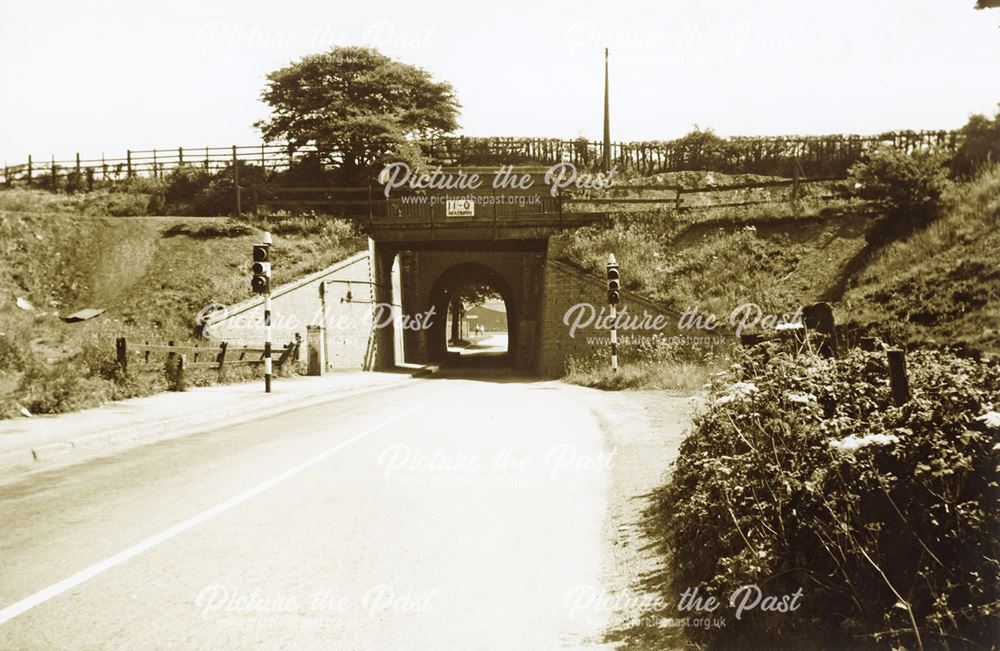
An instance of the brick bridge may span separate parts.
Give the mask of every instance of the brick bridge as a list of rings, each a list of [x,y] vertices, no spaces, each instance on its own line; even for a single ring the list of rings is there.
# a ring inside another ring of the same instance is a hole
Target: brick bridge
[[[328,368],[389,368],[398,363],[440,363],[447,358],[445,333],[450,295],[469,283],[489,286],[504,299],[508,324],[508,364],[515,370],[549,376],[562,375],[568,357],[592,355],[599,349],[586,336],[607,336],[607,331],[586,330],[571,338],[563,317],[574,304],[587,303],[600,308],[606,305],[605,280],[559,260],[560,232],[605,220],[603,213],[564,212],[561,197],[552,195],[543,183],[526,190],[486,190],[414,193],[385,202],[386,209],[368,222],[369,248],[327,269],[274,290],[275,336],[278,341],[306,335],[306,325],[326,324],[324,343]],[[205,329],[209,336],[224,340],[259,339],[252,330],[262,309],[259,298],[236,305]],[[624,292],[622,305],[630,312],[664,315],[671,326],[660,332],[676,335],[677,314],[638,295]],[[372,317],[372,306],[390,307],[395,319]],[[447,197],[471,198],[475,207],[447,205]],[[421,328],[420,315],[432,315]],[[300,316],[288,323],[288,315]]]

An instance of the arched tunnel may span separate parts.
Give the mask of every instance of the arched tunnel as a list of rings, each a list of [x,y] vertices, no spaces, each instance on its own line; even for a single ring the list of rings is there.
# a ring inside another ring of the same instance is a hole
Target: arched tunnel
[[[452,338],[449,327],[456,324],[461,315],[455,313],[454,306],[457,300],[460,305],[470,293],[494,292],[500,296],[505,307],[507,324],[507,350],[498,363],[509,366],[513,364],[511,351],[516,350],[518,338],[518,305],[509,283],[496,268],[477,262],[463,262],[451,266],[439,275],[430,288],[427,303],[434,308],[427,337],[428,358],[435,363],[455,362],[460,355],[448,351],[448,341]]]
[[[538,330],[546,252],[544,240],[496,242],[485,241],[377,243],[375,277],[379,279],[381,301],[392,302],[403,315],[431,315],[418,321],[427,323],[427,327],[399,329],[395,338],[403,344],[395,348],[394,358],[417,364],[457,362],[454,348],[449,353],[449,303],[463,288],[476,287],[500,297],[494,302],[501,318],[505,318],[507,355],[496,355],[492,363],[531,373],[536,367]],[[384,351],[393,349],[393,332],[382,332],[379,348]],[[459,356],[470,357],[464,349]],[[472,306],[482,301],[471,301]]]

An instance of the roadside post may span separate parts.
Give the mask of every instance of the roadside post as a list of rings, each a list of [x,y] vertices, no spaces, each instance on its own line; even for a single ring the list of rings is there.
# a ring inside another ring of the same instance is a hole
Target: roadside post
[[[613,372],[618,372],[617,337],[617,305],[620,301],[620,271],[614,254],[609,252],[607,267],[607,296],[610,309],[611,324],[610,335],[611,359],[611,367]]]
[[[264,298],[264,322],[265,338],[263,363],[264,367],[265,393],[271,393],[272,367],[271,351],[272,347],[271,306],[271,293],[270,289],[271,273],[271,254],[272,238],[270,232],[264,232],[262,244],[253,246],[253,255],[251,288],[254,293],[263,294]]]

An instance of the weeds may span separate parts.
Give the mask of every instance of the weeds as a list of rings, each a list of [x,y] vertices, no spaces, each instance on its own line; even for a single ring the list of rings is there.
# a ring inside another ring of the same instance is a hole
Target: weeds
[[[693,432],[683,443],[670,482],[656,491],[646,524],[668,562],[668,597],[697,586],[703,593],[727,595],[745,584],[764,586],[769,594],[805,593],[796,613],[759,612],[723,629],[690,631],[702,643],[717,647],[770,648],[795,646],[808,649],[819,638],[832,648],[905,648],[991,647],[1000,618],[1000,564],[1000,519],[997,469],[1000,457],[1000,416],[995,415],[1000,387],[1000,366],[937,352],[918,352],[909,357],[911,400],[900,408],[891,401],[884,355],[856,350],[843,359],[831,360],[807,354],[796,356],[763,349],[741,358],[730,374],[715,381],[707,411],[695,419]]]

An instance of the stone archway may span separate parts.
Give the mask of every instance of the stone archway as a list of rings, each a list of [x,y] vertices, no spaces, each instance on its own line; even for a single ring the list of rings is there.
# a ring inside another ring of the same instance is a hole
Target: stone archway
[[[476,262],[461,262],[446,269],[435,279],[426,298],[427,304],[433,307],[434,313],[428,332],[427,345],[428,358],[435,362],[443,362],[448,358],[447,347],[448,307],[454,292],[469,284],[475,284],[488,286],[497,292],[503,300],[507,314],[508,334],[508,347],[505,359],[506,364],[513,365],[514,357],[513,353],[517,348],[519,307],[509,283],[499,271],[488,265]]]

